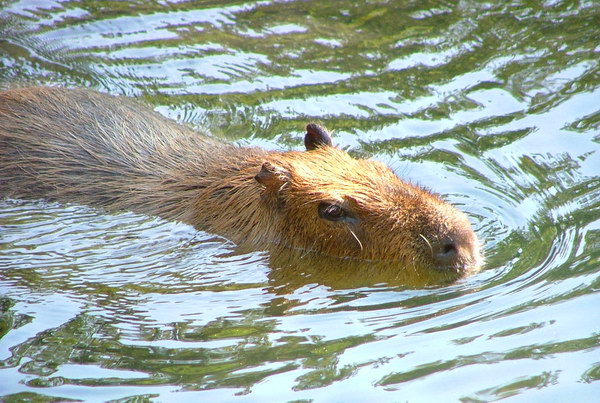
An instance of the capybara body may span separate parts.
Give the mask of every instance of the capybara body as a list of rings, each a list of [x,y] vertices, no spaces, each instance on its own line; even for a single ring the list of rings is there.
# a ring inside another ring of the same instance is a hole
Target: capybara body
[[[14,89],[0,93],[0,196],[19,198],[37,198],[85,204],[112,210],[128,210],[180,221],[227,237],[237,243],[257,249],[288,248],[343,258],[396,263],[399,270],[437,270],[458,276],[480,266],[479,243],[465,215],[430,192],[401,180],[385,165],[377,161],[354,159],[348,153],[333,146],[325,129],[310,124],[305,140],[307,151],[278,152],[232,145],[186,128],[127,98],[105,95],[91,90],[33,87]]]

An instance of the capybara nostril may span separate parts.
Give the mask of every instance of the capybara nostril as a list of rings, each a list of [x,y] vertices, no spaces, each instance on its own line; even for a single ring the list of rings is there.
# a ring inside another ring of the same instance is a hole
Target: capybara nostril
[[[456,245],[453,241],[449,240],[444,240],[441,245],[441,252],[440,250],[439,256],[444,259],[451,259],[457,255],[457,249]]]
[[[440,267],[449,267],[453,266],[457,263],[458,257],[458,250],[456,244],[453,240],[449,239],[443,239],[433,243],[432,248],[433,258],[435,263]]]
[[[466,268],[479,266],[481,264],[480,247],[479,242],[471,229],[470,224],[464,215],[462,217],[457,215],[447,223],[446,227],[433,232],[445,235],[437,237],[431,236],[429,245],[434,265],[441,270],[448,269],[461,271]]]

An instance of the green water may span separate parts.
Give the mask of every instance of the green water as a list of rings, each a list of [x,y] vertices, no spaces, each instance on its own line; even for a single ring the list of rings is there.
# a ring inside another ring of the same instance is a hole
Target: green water
[[[393,284],[362,284],[348,278],[326,281],[304,270],[291,280],[280,275],[268,252],[241,252],[227,239],[179,224],[128,213],[108,214],[82,206],[53,204],[42,201],[0,200],[0,400],[7,401],[358,401],[563,401],[592,402],[600,395],[600,5],[593,1],[500,2],[384,1],[192,1],[130,2],[19,1],[0,2],[0,81],[3,85],[44,84],[87,87],[114,94],[139,97],[164,115],[238,143],[276,149],[301,149],[304,124],[317,120],[334,130],[335,144],[363,157],[373,157],[390,165],[402,177],[432,189],[466,212],[484,243],[487,265],[480,273],[448,286],[416,288]]]

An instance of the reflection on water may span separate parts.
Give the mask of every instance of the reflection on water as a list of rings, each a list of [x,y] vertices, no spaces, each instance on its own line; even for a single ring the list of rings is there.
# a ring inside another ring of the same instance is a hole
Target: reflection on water
[[[359,1],[213,2],[205,6],[196,2],[4,2],[0,14],[0,86],[44,83],[91,87],[111,93],[142,97],[162,114],[236,142],[276,149],[301,149],[303,126],[314,119],[334,130],[335,143],[359,156],[376,158],[392,166],[399,175],[437,191],[468,214],[485,245],[487,264],[484,271],[458,282],[435,287],[398,285],[373,267],[328,271],[308,259],[291,267],[270,253],[241,251],[225,239],[178,224],[127,213],[108,215],[85,207],[10,200],[0,200],[0,394],[3,400],[33,397],[108,401],[112,399],[289,401],[434,400],[488,401],[508,397],[539,401],[592,400],[600,393],[597,316],[600,257],[600,208],[598,8],[594,2],[378,2]],[[378,274],[367,279],[352,276],[364,269]]]

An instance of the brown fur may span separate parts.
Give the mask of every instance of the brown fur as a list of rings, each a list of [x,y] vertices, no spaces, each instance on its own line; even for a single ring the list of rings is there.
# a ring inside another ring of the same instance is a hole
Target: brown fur
[[[478,267],[480,260],[478,241],[465,215],[422,188],[403,182],[386,165],[370,160],[356,160],[345,152],[329,145],[324,137],[319,145],[307,137],[309,152],[269,152],[262,149],[237,147],[187,129],[128,99],[114,97],[87,90],[70,90],[55,88],[21,88],[0,93],[0,196],[70,201],[115,210],[125,209],[187,223],[228,237],[238,244],[259,248],[281,246],[304,251],[314,251],[335,257],[390,262],[397,262],[398,266],[421,270],[439,267],[457,275]],[[330,205],[338,206],[347,214],[341,222],[323,218],[320,210]],[[312,136],[327,136],[318,129],[312,126]]]

